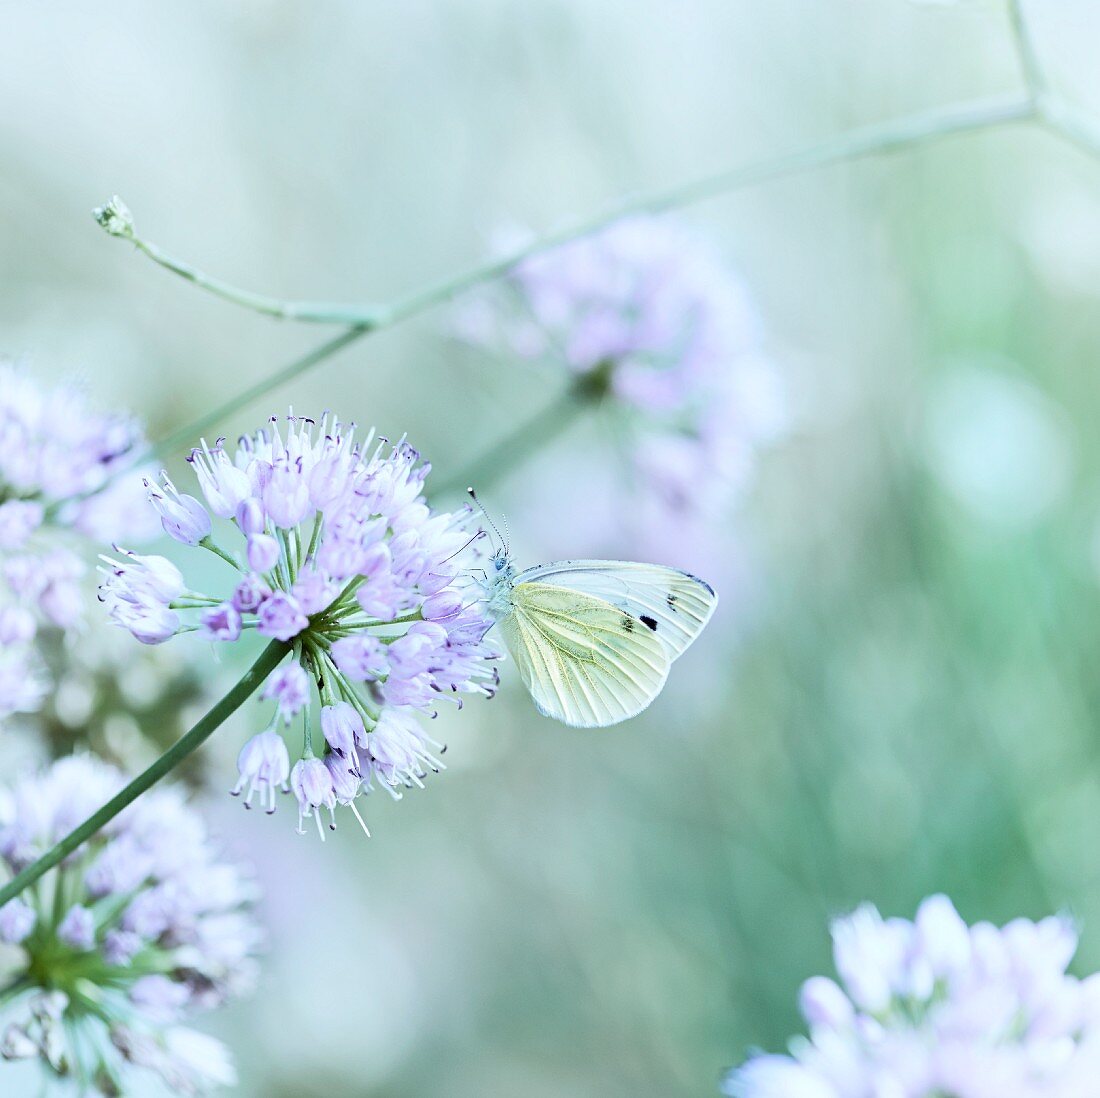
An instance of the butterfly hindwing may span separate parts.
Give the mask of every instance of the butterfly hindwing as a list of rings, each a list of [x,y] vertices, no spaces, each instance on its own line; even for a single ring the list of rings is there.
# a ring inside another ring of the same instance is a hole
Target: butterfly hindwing
[[[511,593],[511,611],[499,623],[524,683],[542,713],[576,727],[600,727],[624,721],[642,711],[660,693],[669,672],[670,658],[667,648],[646,625],[617,606],[585,592],[547,583],[525,581],[516,584]]]
[[[710,586],[693,575],[673,568],[619,561],[585,560],[570,560],[550,563],[527,569],[518,578],[519,586],[531,583],[546,584],[583,593],[609,603],[642,622],[664,643],[671,661],[676,659],[692,642],[708,621],[717,603],[717,596]]]

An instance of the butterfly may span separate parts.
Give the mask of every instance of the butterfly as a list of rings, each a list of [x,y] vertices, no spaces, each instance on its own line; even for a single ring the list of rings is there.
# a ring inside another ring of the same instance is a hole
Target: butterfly
[[[709,620],[719,599],[708,583],[684,571],[656,565],[618,561],[570,560],[539,565],[517,573],[506,545],[494,554],[485,582],[485,598],[488,614],[498,625],[523,682],[541,713],[575,727],[606,727],[628,719],[643,711],[661,692],[673,661],[685,651]]]

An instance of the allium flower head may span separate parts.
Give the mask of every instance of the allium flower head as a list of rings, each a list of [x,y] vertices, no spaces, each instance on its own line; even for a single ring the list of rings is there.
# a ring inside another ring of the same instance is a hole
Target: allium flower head
[[[131,477],[112,480],[144,447],[144,438],[137,422],[128,416],[94,412],[76,387],[45,387],[11,363],[0,363],[0,551],[3,557],[0,587],[0,637],[5,653],[0,676],[0,715],[36,709],[44,693],[41,665],[32,642],[41,625],[69,631],[82,623],[86,593],[82,583],[85,571],[79,535],[100,542],[106,535],[144,539],[154,531],[141,505],[140,481]]]
[[[356,440],[354,428],[326,416],[319,422],[291,415],[227,449],[223,440],[195,449],[190,458],[203,500],[168,482],[150,486],[150,499],[167,532],[183,544],[213,551],[226,562],[226,584],[218,595],[189,590],[181,572],[165,558],[120,551],[104,561],[101,596],[111,619],[146,644],[158,644],[183,631],[195,631],[215,643],[235,643],[250,631],[291,645],[293,659],[270,674],[260,697],[274,703],[270,721],[240,752],[235,793],[274,811],[276,790],[292,790],[298,805],[299,829],[312,817],[323,839],[322,813],[333,823],[336,804],[348,805],[358,818],[354,798],[377,782],[395,796],[442,766],[417,714],[434,714],[438,699],[470,692],[491,696],[497,686],[496,653],[484,640],[491,622],[479,611],[469,570],[479,534],[468,507],[456,513],[436,513],[423,501],[422,488],[429,469],[409,445]],[[301,749],[288,750],[283,731],[302,718]],[[215,522],[229,530],[238,544],[227,549],[213,539]],[[310,712],[314,695],[320,703],[319,716]]]
[[[1019,918],[1000,929],[986,922],[967,927],[945,896],[933,896],[923,902],[914,920],[884,919],[868,904],[833,925],[834,958],[840,981],[815,976],[802,987],[801,1006],[810,1037],[794,1039],[786,1056],[757,1055],[728,1075],[723,1090],[735,1098],[1080,1098],[1095,1093],[1100,1072],[1100,975],[1079,980],[1065,973],[1078,944],[1075,929],[1067,919],[1055,916],[1036,923]]]
[[[630,458],[635,471],[668,512],[688,515],[724,502],[741,486],[758,448],[782,430],[786,410],[776,372],[761,352],[759,323],[744,288],[701,239],[663,218],[637,217],[618,222],[599,233],[534,256],[516,265],[507,278],[508,293],[476,297],[463,304],[456,320],[457,333],[466,340],[527,359],[559,362],[573,372],[587,395],[609,394],[633,411],[634,442]]]
[[[52,1073],[108,1095],[131,1092],[126,1080],[139,1068],[152,1070],[177,1092],[189,1096],[235,1080],[227,1053],[220,1043],[183,1026],[186,1019],[248,989],[254,980],[259,931],[248,910],[255,888],[237,868],[218,859],[200,820],[175,788],[148,792],[28,892],[0,908],[0,935],[14,957],[1,998],[0,1055],[7,1059],[39,1058]],[[30,863],[123,787],[123,775],[106,764],[78,754],[59,761],[41,773],[19,781],[5,793],[0,814],[0,858],[12,874]]]

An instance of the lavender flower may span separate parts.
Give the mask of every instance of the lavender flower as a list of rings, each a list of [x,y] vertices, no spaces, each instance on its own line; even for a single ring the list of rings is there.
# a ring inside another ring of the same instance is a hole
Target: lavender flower
[[[38,888],[0,908],[0,937],[17,946],[20,959],[0,995],[6,1019],[0,1038],[0,1055],[9,1060],[38,1057],[49,1071],[111,1096],[131,1091],[127,1080],[140,1069],[153,1071],[178,1093],[192,1096],[234,1079],[227,1051],[215,1040],[187,1029],[181,1022],[247,990],[253,984],[259,931],[249,912],[255,889],[236,867],[217,858],[201,822],[176,789],[162,788],[146,794],[44,879]],[[123,774],[90,756],[66,758],[10,787],[0,802],[0,858],[11,873],[19,872],[123,786]]]
[[[354,800],[376,782],[395,796],[443,765],[416,715],[434,714],[438,699],[470,692],[491,696],[497,687],[496,652],[484,640],[491,621],[480,613],[469,569],[479,535],[469,507],[453,514],[432,512],[421,496],[428,468],[408,444],[356,442],[355,429],[326,416],[319,423],[290,415],[283,429],[274,418],[269,428],[241,439],[232,455],[222,441],[194,450],[190,458],[205,503],[170,484],[149,489],[153,506],[176,541],[216,552],[233,572],[222,593],[207,594],[187,589],[183,575],[167,559],[121,551],[105,560],[100,591],[110,618],[145,644],[158,644],[183,631],[198,630],[207,640],[232,644],[251,631],[292,645],[292,661],[271,673],[260,696],[275,703],[269,722],[240,752],[234,793],[274,811],[276,790],[292,790],[298,803],[299,832],[311,817],[323,839],[322,813],[346,804],[363,825]],[[302,715],[304,730],[302,749],[291,754],[280,730]],[[215,519],[229,527],[241,547],[235,553],[215,542]],[[310,712],[314,691],[321,705],[318,722]]]
[[[68,632],[82,624],[86,595],[82,584],[86,570],[80,551],[82,538],[101,542],[108,530],[117,536],[146,540],[156,529],[141,504],[140,477],[113,479],[145,445],[140,428],[130,417],[92,412],[81,392],[72,386],[44,387],[11,363],[0,363],[0,626],[5,654],[0,673],[0,716],[37,709],[45,692],[42,664],[33,642],[41,625]],[[19,635],[11,633],[17,619]]]
[[[638,217],[618,222],[601,232],[523,261],[508,274],[508,295],[496,293],[466,301],[456,319],[457,334],[468,341],[526,359],[558,361],[577,377],[581,392],[593,397],[609,395],[632,412],[631,471],[669,515],[682,518],[709,512],[729,501],[744,483],[757,449],[773,440],[784,428],[785,405],[777,373],[762,353],[758,320],[742,286],[702,241],[664,218]]]
[[[793,1040],[788,1056],[756,1055],[726,1078],[723,1092],[735,1098],[934,1098],[1075,1098],[1094,1093],[1100,1072],[1100,974],[1079,981],[1065,972],[1078,944],[1075,929],[1067,919],[1055,916],[1036,923],[1020,918],[999,929],[986,922],[967,927],[945,896],[933,896],[923,902],[914,921],[884,918],[868,904],[833,925],[834,959],[841,983],[815,976],[803,986],[800,1006],[811,1036]]]

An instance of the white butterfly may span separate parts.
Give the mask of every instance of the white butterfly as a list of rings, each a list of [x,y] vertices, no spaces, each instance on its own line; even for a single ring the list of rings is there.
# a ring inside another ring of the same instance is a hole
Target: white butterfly
[[[488,614],[497,622],[526,687],[541,713],[576,727],[604,727],[629,719],[645,709],[662,690],[672,662],[688,647],[708,621],[719,599],[709,584],[685,572],[661,566],[617,561],[585,560],[554,562],[516,572],[506,547],[494,555],[485,585]]]

